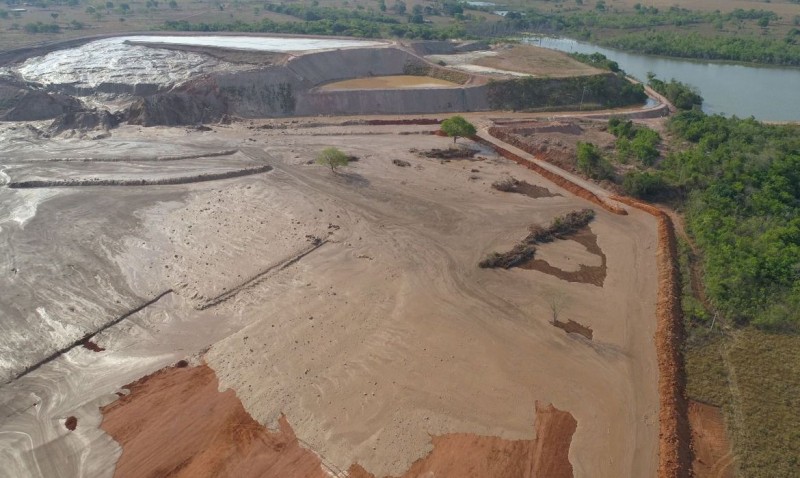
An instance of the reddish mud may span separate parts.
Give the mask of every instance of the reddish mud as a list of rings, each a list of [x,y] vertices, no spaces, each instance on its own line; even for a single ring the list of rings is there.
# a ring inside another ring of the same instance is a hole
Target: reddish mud
[[[326,478],[330,476],[320,457],[300,444],[286,418],[282,417],[277,431],[267,430],[248,415],[233,391],[218,392],[218,380],[213,370],[206,365],[188,368],[168,367],[129,385],[130,393],[101,410],[104,416],[101,427],[122,445],[123,452],[115,471],[114,477],[168,476],[173,477],[210,476],[276,478],[281,477]],[[531,440],[510,440],[464,433],[455,433],[432,437],[433,451],[427,456],[416,461],[401,477],[440,476],[465,478],[502,477],[527,477],[570,478],[574,475],[568,454],[577,423],[570,413],[536,403],[536,438]],[[348,469],[350,478],[375,478],[357,463]]]
[[[734,478],[734,459],[730,443],[727,436],[721,410],[717,407],[690,400],[689,405],[689,420],[692,433],[692,444],[694,453],[693,472],[695,478]]]
[[[544,260],[535,258],[518,266],[524,269],[534,270],[557,277],[568,282],[585,283],[602,287],[607,275],[607,259],[597,242],[597,236],[593,233],[589,227],[584,227],[578,231],[575,235],[569,237],[569,240],[574,240],[585,247],[587,251],[600,257],[602,263],[598,266],[588,266],[582,263],[578,271],[566,271],[553,266]],[[587,338],[591,339],[591,335]]]
[[[166,368],[129,385],[130,393],[101,410],[104,417],[101,427],[122,445],[123,451],[114,474],[116,478],[158,476],[182,477],[215,476],[279,478],[290,477],[329,478],[328,474],[323,470],[320,458],[311,451],[301,446],[285,418],[280,419],[280,429],[274,432],[266,429],[249,416],[232,390],[219,393],[217,377],[210,367],[204,365],[190,368]]]
[[[74,416],[69,416],[65,421],[65,426],[68,430],[73,431],[77,428],[78,419]]]
[[[94,352],[101,352],[106,350],[105,348],[101,347],[96,343],[90,340],[87,340],[82,344],[84,348],[85,348]]]
[[[576,333],[581,335],[589,340],[592,340],[593,332],[591,328],[583,325],[570,319],[566,322],[562,322],[556,319],[551,323],[556,327],[561,329],[568,333]]]
[[[536,404],[536,426],[537,438],[530,440],[507,440],[496,437],[477,436],[473,434],[457,433],[431,437],[434,449],[429,455],[414,462],[409,470],[398,478],[434,477],[491,478],[572,478],[573,470],[568,458],[569,447],[578,423],[569,412],[561,411],[550,405],[542,407]],[[349,478],[376,478],[356,463],[348,471]]]

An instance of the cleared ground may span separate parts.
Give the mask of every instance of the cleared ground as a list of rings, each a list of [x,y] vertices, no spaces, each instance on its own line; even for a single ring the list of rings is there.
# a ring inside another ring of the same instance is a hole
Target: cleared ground
[[[543,250],[541,259],[557,270],[574,271],[579,263],[597,267],[599,247],[607,263],[603,285],[567,281],[539,270],[485,270],[476,266],[489,252],[505,250],[526,236],[529,224],[547,224],[556,216],[592,205],[484,149],[472,160],[444,162],[417,156],[408,149],[447,148],[452,140],[430,135],[431,126],[324,126],[316,119],[237,124],[202,133],[181,129],[124,127],[97,141],[37,139],[26,130],[3,132],[6,166],[45,150],[56,156],[115,154],[131,157],[142,140],[202,156],[160,163],[164,174],[229,162],[228,156],[204,157],[200,154],[238,149],[235,158],[269,164],[273,170],[241,178],[165,186],[60,188],[32,197],[4,187],[3,207],[16,203],[25,214],[5,214],[0,236],[6,245],[1,267],[15,272],[3,278],[2,289],[13,293],[15,306],[2,312],[16,321],[47,316],[53,324],[45,337],[69,335],[71,328],[124,318],[92,339],[104,352],[77,347],[0,389],[0,460],[7,464],[0,476],[53,476],[55,471],[109,476],[122,449],[97,427],[101,420],[98,406],[112,402],[121,387],[176,360],[202,353],[223,388],[232,389],[256,423],[275,428],[283,414],[301,443],[320,455],[331,468],[344,470],[355,464],[378,476],[402,474],[435,448],[431,437],[458,433],[509,440],[530,440],[536,437],[537,403],[571,414],[577,424],[567,453],[575,476],[653,476],[657,462],[658,410],[656,358],[653,346],[656,280],[654,219],[633,209],[624,217],[596,208],[591,247],[569,240]],[[337,175],[310,162],[319,150],[333,145],[360,159]],[[559,194],[538,198],[493,190],[490,184],[509,175]],[[551,325],[553,298],[562,298],[559,321],[572,320],[592,330],[592,341]],[[157,436],[167,445],[178,438],[167,425]],[[26,175],[24,162],[7,171],[10,180]],[[125,312],[159,298],[128,318]],[[103,174],[111,177],[114,163],[103,163]],[[69,432],[67,418],[75,416],[78,427]],[[392,159],[406,160],[411,167],[397,167]]]
[[[562,53],[556,51],[524,45],[505,45],[494,49],[494,55],[479,58],[474,63],[478,65],[504,70],[518,71],[536,76],[555,77],[568,77],[599,74],[603,71],[572,59]]]

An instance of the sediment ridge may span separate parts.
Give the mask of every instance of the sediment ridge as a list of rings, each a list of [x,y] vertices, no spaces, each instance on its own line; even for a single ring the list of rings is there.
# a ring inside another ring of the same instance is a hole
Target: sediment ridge
[[[88,186],[152,186],[185,184],[226,179],[239,177],[268,172],[274,169],[269,165],[262,165],[257,167],[240,169],[219,173],[210,173],[188,176],[154,179],[103,179],[97,178],[66,180],[45,180],[13,181],[6,184],[10,188],[22,189],[37,188],[81,187]]]
[[[101,327],[82,336],[68,345],[57,350],[50,355],[36,363],[29,366],[8,379],[3,383],[7,383],[20,378],[34,371],[74,348],[81,346],[87,343],[98,334],[117,324],[131,316],[154,304],[167,295],[172,293],[173,289],[167,289],[154,297],[122,315],[108,322]]]
[[[112,157],[93,157],[75,158],[71,157],[51,158],[40,160],[17,161],[16,163],[64,162],[162,162],[215,157],[229,156],[238,152],[238,149],[232,149],[214,152],[180,155],[171,155],[148,157],[134,157],[130,156]]]

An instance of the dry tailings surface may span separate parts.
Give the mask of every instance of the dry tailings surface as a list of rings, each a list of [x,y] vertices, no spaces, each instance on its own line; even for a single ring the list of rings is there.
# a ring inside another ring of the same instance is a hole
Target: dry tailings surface
[[[447,149],[452,140],[427,134],[435,125],[354,125],[261,129],[255,121],[252,130],[236,124],[188,134],[184,129],[123,127],[96,141],[9,137],[3,146],[16,163],[2,164],[9,177],[79,174],[130,174],[131,163],[50,161],[52,172],[35,154],[49,150],[48,158],[152,156],[136,149],[145,142],[165,156],[194,157],[142,164],[181,169],[266,164],[274,168],[267,173],[187,184],[18,189],[2,186],[2,266],[13,273],[3,277],[3,316],[12,318],[3,336],[25,339],[0,355],[10,371],[34,361],[140,306],[167,290],[172,291],[91,338],[92,349],[79,344],[30,373],[0,388],[0,458],[11,476],[51,476],[54,470],[110,476],[118,464],[120,473],[130,452],[144,468],[178,470],[186,455],[143,453],[134,441],[159,450],[188,449],[211,435],[185,433],[160,417],[172,399],[185,404],[185,412],[209,417],[205,425],[225,428],[228,416],[245,431],[228,440],[203,442],[188,469],[210,470],[226,456],[247,456],[236,465],[258,470],[267,451],[250,447],[258,439],[304,457],[310,449],[323,468],[383,476],[437,470],[447,476],[471,476],[453,465],[475,459],[476,470],[504,470],[490,476],[515,476],[551,462],[545,476],[652,476],[657,465],[658,409],[656,358],[652,343],[656,295],[654,219],[633,209],[626,217],[598,209],[590,226],[595,246],[567,240],[569,247],[542,248],[542,259],[564,271],[595,264],[594,246],[604,253],[607,271],[602,285],[570,281],[535,269],[485,270],[476,265],[487,253],[512,247],[529,227],[590,205],[515,163],[487,153],[468,161],[432,161],[408,150]],[[328,145],[360,158],[337,174],[308,162]],[[199,374],[195,398],[152,398],[171,389],[169,374]],[[558,320],[576,322],[592,330],[591,342],[552,326],[551,297],[565,297]],[[494,190],[491,184],[509,176],[553,193],[535,197]],[[174,369],[135,385],[137,380],[185,357],[195,364],[201,354],[208,367]],[[131,383],[131,395],[116,403],[117,393]],[[507,462],[491,464],[487,457],[510,456]],[[410,167],[396,167],[392,160],[406,161]],[[104,419],[99,408],[111,404]]]

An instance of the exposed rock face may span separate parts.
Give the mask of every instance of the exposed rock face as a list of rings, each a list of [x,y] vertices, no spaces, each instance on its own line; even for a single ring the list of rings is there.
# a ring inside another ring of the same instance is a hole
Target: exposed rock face
[[[66,95],[36,90],[4,81],[0,86],[0,121],[34,121],[54,118],[65,113],[77,111],[82,108],[81,101]]]
[[[98,110],[93,110],[71,111],[58,116],[50,127],[50,134],[57,134],[69,130],[78,130],[83,131],[100,129],[106,131],[119,125],[122,115],[120,114],[113,114],[105,110]]]
[[[141,98],[135,101],[127,111],[128,123],[146,126],[159,125],[184,125],[218,121],[230,111],[227,99],[211,81],[206,80],[200,83],[191,85],[183,90],[164,94],[159,94]]]

